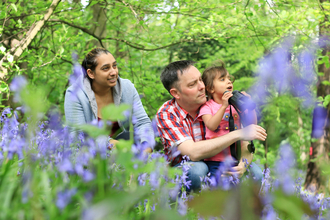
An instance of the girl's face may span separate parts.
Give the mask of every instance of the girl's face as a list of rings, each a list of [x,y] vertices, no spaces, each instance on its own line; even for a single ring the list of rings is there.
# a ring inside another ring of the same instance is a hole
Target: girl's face
[[[219,74],[214,78],[213,83],[213,87],[210,91],[210,94],[211,92],[213,99],[216,95],[218,98],[222,98],[223,93],[226,91],[233,91],[232,77],[230,76],[228,72],[227,73],[225,76],[221,76],[221,74]]]
[[[93,73],[89,68],[87,72],[89,76],[93,81],[94,86],[109,87],[114,87],[117,83],[118,76],[118,72],[117,63],[114,57],[109,53],[108,54],[102,53],[97,59],[97,65]]]

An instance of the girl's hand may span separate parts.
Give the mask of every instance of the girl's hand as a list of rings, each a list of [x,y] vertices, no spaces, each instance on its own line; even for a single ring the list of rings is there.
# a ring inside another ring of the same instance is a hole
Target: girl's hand
[[[228,91],[224,93],[222,97],[222,105],[227,108],[229,105],[228,101],[230,97],[234,96],[233,95],[231,91]]]

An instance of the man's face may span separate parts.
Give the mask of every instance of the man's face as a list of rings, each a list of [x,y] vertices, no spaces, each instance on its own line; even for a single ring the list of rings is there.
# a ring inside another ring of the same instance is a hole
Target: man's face
[[[203,104],[206,102],[205,87],[201,77],[201,74],[196,67],[192,66],[187,69],[188,70],[183,71],[183,74],[179,73],[178,74],[179,82],[178,80],[177,87],[179,88],[173,88],[177,91],[175,91],[175,95],[172,94],[176,99],[181,106],[185,108],[186,107],[190,108],[191,109],[198,108]]]

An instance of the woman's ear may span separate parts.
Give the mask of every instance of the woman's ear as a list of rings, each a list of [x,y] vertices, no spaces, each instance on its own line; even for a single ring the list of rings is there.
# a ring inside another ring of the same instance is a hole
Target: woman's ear
[[[95,76],[94,75],[93,71],[91,69],[87,69],[87,73],[90,79],[94,79]]]

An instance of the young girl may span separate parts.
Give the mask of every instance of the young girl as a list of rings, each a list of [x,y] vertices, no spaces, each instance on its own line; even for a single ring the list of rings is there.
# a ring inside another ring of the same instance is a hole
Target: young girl
[[[205,85],[207,96],[208,94],[208,101],[201,107],[198,118],[203,121],[206,127],[206,139],[210,139],[221,136],[230,132],[229,127],[230,107],[234,120],[235,126],[235,130],[241,128],[241,123],[239,115],[233,106],[229,105],[228,101],[231,96],[232,98],[233,84],[234,80],[232,76],[230,76],[223,63],[222,66],[218,66],[207,68],[203,73],[202,78]],[[226,157],[231,155],[230,148],[229,145],[227,148],[216,155],[210,158],[204,159],[204,162],[208,165],[211,176],[215,175],[215,174],[220,164]],[[256,115],[253,109],[254,124],[256,124]],[[242,92],[245,95],[249,97],[248,93]]]

